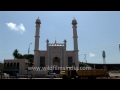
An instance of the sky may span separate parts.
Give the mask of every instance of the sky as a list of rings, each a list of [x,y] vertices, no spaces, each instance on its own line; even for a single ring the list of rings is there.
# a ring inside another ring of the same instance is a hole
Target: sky
[[[50,43],[54,43],[56,39],[57,43],[63,43],[64,39],[68,40],[67,41],[67,50],[73,50],[73,36],[72,21],[74,18],[76,19],[78,24],[77,25],[78,44],[79,54],[79,61],[83,62],[92,63],[103,63],[102,52],[104,50],[106,55],[105,59],[106,63],[120,63],[120,53],[119,49],[120,39],[120,11],[0,11],[0,62],[3,62],[5,58],[6,59],[12,59],[14,58],[12,54],[15,49],[18,49],[20,54],[28,54],[28,49],[30,44],[30,54],[34,54],[35,32],[36,28],[35,27],[35,22],[38,17],[39,17],[41,21],[40,34],[39,46],[39,50],[46,50],[46,40],[48,39]],[[85,57],[86,55],[86,59],[85,61]]]

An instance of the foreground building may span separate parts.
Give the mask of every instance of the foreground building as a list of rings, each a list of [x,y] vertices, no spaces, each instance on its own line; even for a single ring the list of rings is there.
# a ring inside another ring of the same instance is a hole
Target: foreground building
[[[17,73],[21,75],[26,74],[28,74],[27,68],[28,64],[28,60],[26,59],[6,59],[8,60],[4,60],[4,67],[3,71],[6,73],[10,74],[11,75],[15,73]]]
[[[93,63],[86,63],[87,65],[93,68],[98,69],[103,69],[105,65],[107,69],[107,70],[112,71],[117,70],[115,71],[120,71],[120,64],[118,63],[107,64],[103,64]]]

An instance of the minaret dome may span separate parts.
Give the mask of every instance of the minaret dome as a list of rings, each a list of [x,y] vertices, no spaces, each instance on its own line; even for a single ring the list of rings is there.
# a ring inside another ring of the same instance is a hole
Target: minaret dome
[[[72,24],[75,25],[77,24],[77,20],[75,18],[72,20]]]
[[[41,22],[39,18],[40,17],[37,18],[35,23],[37,24],[41,24]]]

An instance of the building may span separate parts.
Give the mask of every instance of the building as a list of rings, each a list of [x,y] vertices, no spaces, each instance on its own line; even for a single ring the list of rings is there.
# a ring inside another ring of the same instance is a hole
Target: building
[[[103,64],[91,63],[86,63],[87,65],[93,68],[98,69],[104,69],[104,66],[106,66],[106,69],[109,71],[114,71],[114,70],[118,71],[119,70],[120,72],[120,64],[119,63],[107,64]]]
[[[28,60],[26,59],[6,59],[8,60],[4,60],[4,70],[2,70],[6,73],[10,74],[11,75],[15,73],[17,73],[21,75],[26,74],[28,74],[27,71]]]
[[[46,41],[46,48],[47,46],[46,50],[42,51],[44,50],[39,50],[40,34],[40,30],[41,20],[39,18],[38,16],[38,20],[37,18],[35,23],[36,25],[35,41],[34,57],[34,67],[44,67],[51,66],[49,67],[53,66],[60,67],[72,66],[72,65],[74,62],[77,68],[79,66],[78,53],[79,52],[78,47],[78,43],[77,28],[77,23],[76,19],[73,19],[72,21],[72,25],[73,31],[71,30],[73,33],[73,41],[74,49],[71,51],[67,51],[66,48],[67,41],[65,40],[63,40],[63,43],[58,43],[55,41],[54,43],[50,43],[48,39]],[[35,73],[39,73],[39,74],[43,72],[33,72]],[[46,72],[47,74],[47,71]],[[59,74],[59,71],[58,72]]]
[[[1,63],[0,64],[0,74],[1,74],[3,70],[3,65],[5,64]]]

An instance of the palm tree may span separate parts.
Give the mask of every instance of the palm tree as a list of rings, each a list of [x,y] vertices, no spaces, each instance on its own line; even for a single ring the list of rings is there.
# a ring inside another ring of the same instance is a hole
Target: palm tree
[[[106,56],[105,51],[103,49],[102,55],[103,59],[104,69],[106,69],[106,64],[105,60]]]

